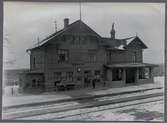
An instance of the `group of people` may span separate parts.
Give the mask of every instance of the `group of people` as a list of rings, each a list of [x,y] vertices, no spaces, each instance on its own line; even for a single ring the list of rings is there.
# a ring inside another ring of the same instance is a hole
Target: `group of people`
[[[85,77],[84,81],[85,83],[86,88],[87,87],[91,84],[92,84],[92,87],[95,88],[96,88],[97,81],[98,83],[100,80],[100,76],[95,76],[92,78]]]

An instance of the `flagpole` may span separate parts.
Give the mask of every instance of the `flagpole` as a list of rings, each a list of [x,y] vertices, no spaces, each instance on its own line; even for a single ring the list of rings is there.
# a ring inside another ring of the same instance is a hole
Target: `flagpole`
[[[81,18],[81,0],[79,0],[79,8],[80,8],[80,23],[79,23],[79,44],[81,43],[81,38],[80,35],[81,35],[81,20],[82,18]],[[80,45],[79,46],[80,46]]]
[[[80,21],[82,19],[81,14],[81,0],[79,1],[80,9]]]

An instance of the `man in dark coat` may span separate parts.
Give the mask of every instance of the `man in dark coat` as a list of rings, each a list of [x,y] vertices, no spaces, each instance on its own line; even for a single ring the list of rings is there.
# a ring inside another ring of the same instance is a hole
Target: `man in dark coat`
[[[96,79],[95,77],[92,81],[92,85],[94,89],[96,85]]]

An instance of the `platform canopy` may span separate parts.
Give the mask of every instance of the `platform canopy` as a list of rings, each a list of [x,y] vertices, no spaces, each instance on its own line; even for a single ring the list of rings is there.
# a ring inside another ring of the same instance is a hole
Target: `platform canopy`
[[[118,63],[120,64],[116,64],[104,65],[104,67],[109,68],[129,68],[142,67],[157,67],[159,66],[155,64],[141,63]]]

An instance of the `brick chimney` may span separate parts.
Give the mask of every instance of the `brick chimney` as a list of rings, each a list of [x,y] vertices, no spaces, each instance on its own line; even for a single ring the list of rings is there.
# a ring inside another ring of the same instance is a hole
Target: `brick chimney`
[[[65,18],[64,21],[64,28],[67,28],[69,24],[69,18]]]

